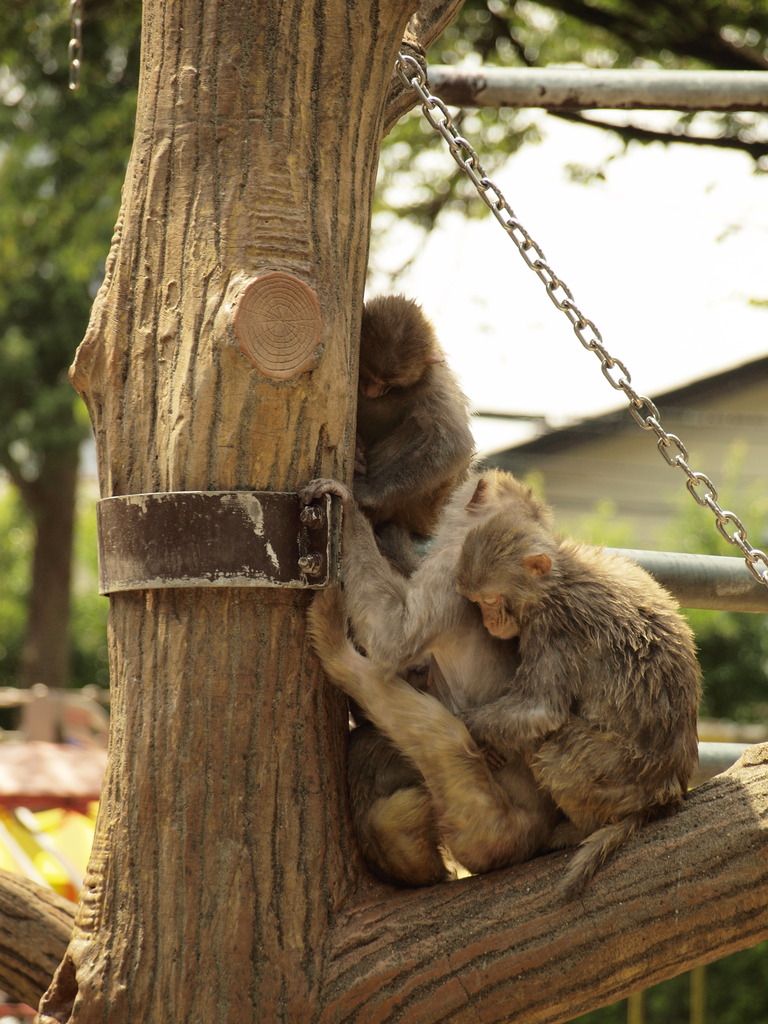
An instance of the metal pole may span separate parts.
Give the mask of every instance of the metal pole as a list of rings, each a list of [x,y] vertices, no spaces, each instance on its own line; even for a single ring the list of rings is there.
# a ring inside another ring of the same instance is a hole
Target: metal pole
[[[431,66],[429,70],[430,87],[444,102],[461,107],[538,107],[553,110],[614,109],[655,109],[733,111],[768,111],[768,71],[684,71],[558,68],[463,68],[452,66]]]
[[[768,612],[768,588],[755,580],[740,557],[702,555],[629,549],[605,549],[630,558],[657,579],[678,601],[682,607],[747,612]]]

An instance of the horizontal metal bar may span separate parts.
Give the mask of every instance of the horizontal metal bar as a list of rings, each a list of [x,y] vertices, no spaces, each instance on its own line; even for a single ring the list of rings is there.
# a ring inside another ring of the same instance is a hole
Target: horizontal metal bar
[[[503,68],[497,67],[465,68],[438,65],[429,67],[429,83],[431,90],[445,102],[462,107],[538,107],[553,110],[614,109],[655,109],[727,111],[768,111],[768,71],[684,71],[566,68]]]
[[[606,549],[630,558],[657,579],[679,601],[680,607],[747,612],[768,612],[768,588],[755,580],[740,557],[734,557],[624,549]]]

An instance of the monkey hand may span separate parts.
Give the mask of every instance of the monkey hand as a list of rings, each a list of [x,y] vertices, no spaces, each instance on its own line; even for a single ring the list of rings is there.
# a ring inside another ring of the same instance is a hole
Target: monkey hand
[[[306,505],[326,494],[336,494],[341,500],[343,505],[349,505],[353,500],[352,493],[348,487],[339,481],[321,478],[310,481],[299,493],[301,502]]]
[[[507,756],[499,750],[498,742],[500,738],[496,730],[492,727],[488,728],[483,715],[483,708],[468,708],[460,711],[457,715],[467,728],[486,760],[490,769],[496,771],[503,767],[507,761]]]

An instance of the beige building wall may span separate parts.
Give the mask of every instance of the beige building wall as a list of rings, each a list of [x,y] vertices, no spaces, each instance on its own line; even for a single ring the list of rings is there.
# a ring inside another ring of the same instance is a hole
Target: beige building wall
[[[709,509],[698,507],[686,489],[686,474],[669,466],[657,449],[657,440],[652,431],[643,431],[625,409],[618,413],[585,421],[490,457],[487,463],[509,469],[519,476],[534,474],[546,499],[554,508],[561,531],[578,534],[585,518],[592,515],[598,504],[613,510],[607,517],[608,525],[620,533],[623,526],[632,535],[618,541],[621,545],[654,548],[670,547],[663,540],[671,525],[689,505],[715,529],[714,518]],[[746,514],[757,496],[768,511],[768,368],[751,379],[749,374],[738,374],[736,382],[725,374],[655,399],[665,431],[679,436],[687,448],[690,469],[707,474],[717,487],[719,504],[743,517],[752,544],[764,547],[768,538],[760,527],[754,537]]]

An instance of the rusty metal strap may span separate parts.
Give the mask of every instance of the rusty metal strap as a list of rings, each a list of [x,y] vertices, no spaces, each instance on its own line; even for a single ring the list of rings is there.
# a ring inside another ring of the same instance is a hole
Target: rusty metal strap
[[[101,594],[130,590],[212,586],[314,588],[325,586],[337,580],[341,509],[339,499],[330,495],[304,509],[296,492],[184,491],[117,496],[103,499],[97,503],[99,562],[99,590]]]

